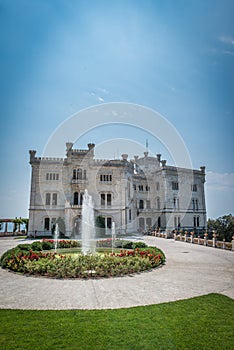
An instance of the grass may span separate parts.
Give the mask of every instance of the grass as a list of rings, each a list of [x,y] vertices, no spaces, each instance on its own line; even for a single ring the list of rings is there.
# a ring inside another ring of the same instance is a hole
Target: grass
[[[25,350],[29,349],[38,350],[67,349],[72,350],[83,349],[87,350],[92,349],[119,349],[124,350],[145,349],[167,350],[174,349],[186,350],[191,349],[198,350],[234,349],[234,339],[233,335],[234,321],[234,301],[226,296],[215,294],[211,294],[203,296],[171,303],[124,309],[110,310],[76,310],[52,311],[0,310],[0,349],[5,350]]]

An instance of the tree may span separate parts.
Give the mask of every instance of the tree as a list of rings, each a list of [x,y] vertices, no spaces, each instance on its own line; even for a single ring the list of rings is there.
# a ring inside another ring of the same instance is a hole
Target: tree
[[[102,235],[103,231],[105,231],[105,218],[101,216],[97,216],[95,220],[95,225],[97,229],[96,230],[98,235]]]
[[[65,236],[66,230],[65,226],[65,222],[63,218],[59,217],[56,221],[57,225],[58,223],[59,235],[61,236]]]
[[[95,221],[96,227],[102,228],[105,228],[105,218],[101,216],[97,216],[96,219],[96,223]]]
[[[232,239],[232,236],[234,236],[234,218],[230,213],[229,215],[225,215],[214,220],[210,219],[209,219],[207,223],[207,227],[209,231],[215,230],[216,231],[218,235],[218,239],[221,240],[225,239],[225,241],[229,241],[229,243]]]

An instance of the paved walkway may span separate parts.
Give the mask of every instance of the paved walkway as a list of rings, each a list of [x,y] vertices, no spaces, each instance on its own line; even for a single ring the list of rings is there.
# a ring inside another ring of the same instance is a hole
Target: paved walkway
[[[206,294],[214,292],[224,294],[234,299],[234,252],[222,250],[159,238],[145,236],[140,239],[150,245],[156,245],[165,252],[167,259],[165,266],[151,271],[132,276],[94,280],[65,280],[28,277],[9,272],[0,268],[0,308],[31,309],[96,309],[119,308],[153,304],[178,300]],[[10,239],[0,239],[0,254],[11,247],[23,241]]]

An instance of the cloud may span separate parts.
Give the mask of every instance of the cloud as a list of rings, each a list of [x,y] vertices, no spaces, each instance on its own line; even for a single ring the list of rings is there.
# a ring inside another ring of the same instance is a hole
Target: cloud
[[[233,38],[229,36],[219,36],[218,38],[220,42],[224,43],[225,44],[229,44],[234,45],[234,38]]]
[[[101,88],[98,88],[93,91],[88,93],[90,96],[94,97],[97,101],[101,102],[105,102],[105,100],[101,95],[102,93],[102,95],[104,94],[106,95],[110,93],[105,89]],[[101,91],[101,94],[100,93]]]
[[[210,171],[208,171],[206,175],[207,187],[207,189],[211,190],[222,191],[233,191],[234,189],[234,173],[217,173]]]
[[[223,51],[223,54],[232,55],[234,55],[234,52],[228,51]]]

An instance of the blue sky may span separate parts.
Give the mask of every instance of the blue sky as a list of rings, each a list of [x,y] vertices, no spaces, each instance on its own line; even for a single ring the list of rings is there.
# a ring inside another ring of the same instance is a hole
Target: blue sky
[[[233,120],[234,114],[234,1],[200,0],[128,1],[22,0],[18,1],[0,0],[0,59],[1,145],[0,149],[1,161],[1,217],[27,216],[30,182],[29,149],[35,149],[41,155],[54,130],[76,112],[94,105],[112,102],[124,102],[138,104],[151,108],[163,115],[179,132],[187,147],[195,169],[206,164],[207,172],[206,186],[208,217],[215,217],[234,212]],[[107,140],[119,138],[130,139],[144,147],[145,137],[149,138],[149,146],[154,154],[161,152],[166,159],[166,150],[145,133],[133,128],[129,133],[126,127],[113,125],[80,136],[78,129],[76,146],[83,149],[89,141],[99,144],[98,155],[106,157],[120,156],[122,150],[117,140],[112,147],[104,147]]]

